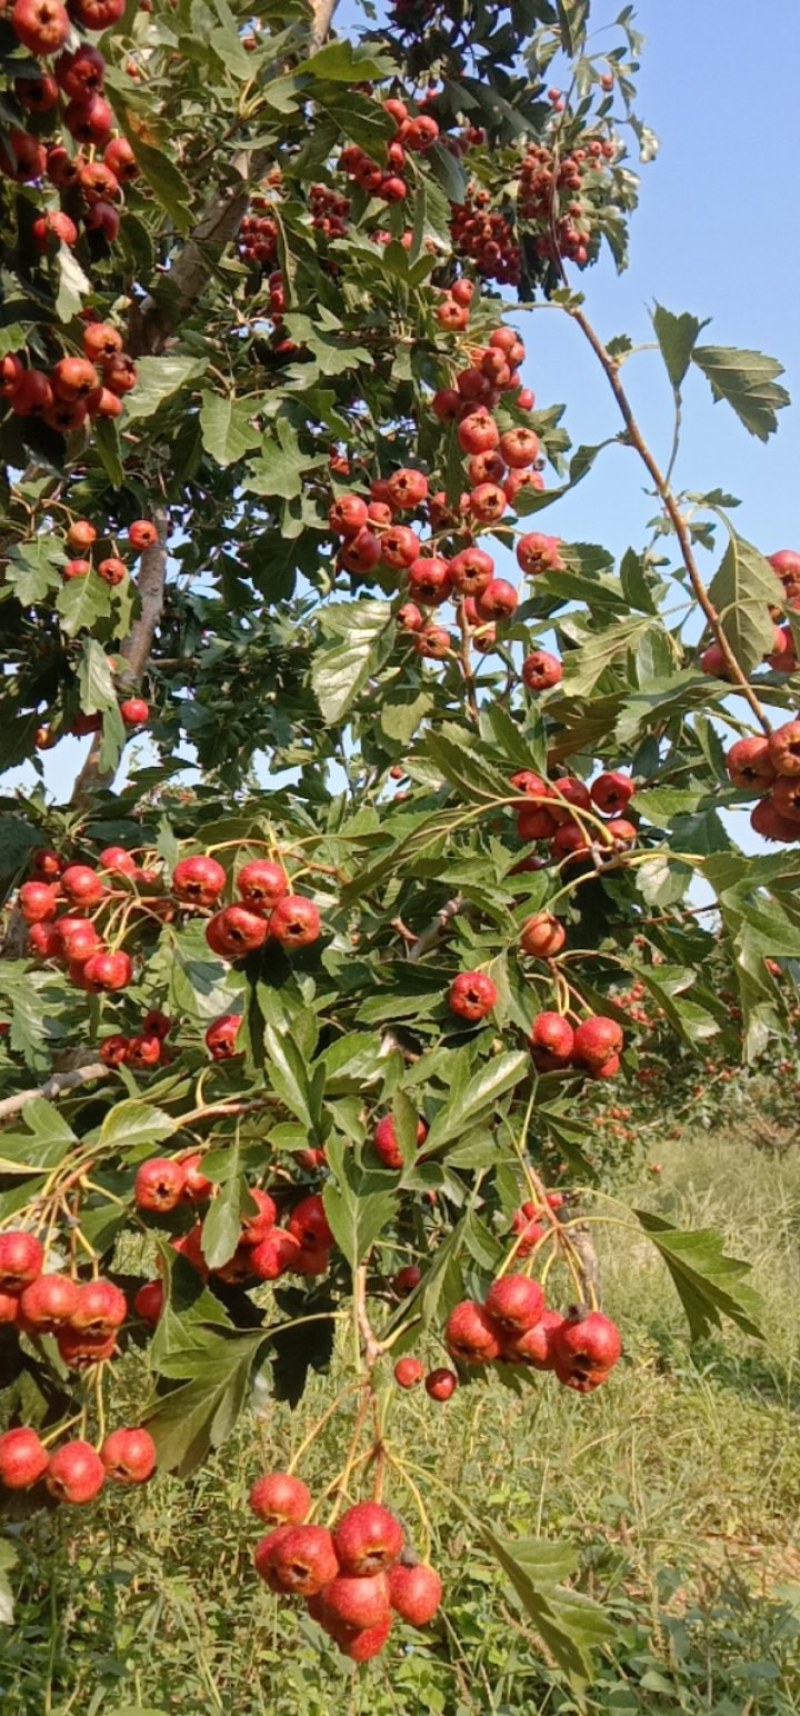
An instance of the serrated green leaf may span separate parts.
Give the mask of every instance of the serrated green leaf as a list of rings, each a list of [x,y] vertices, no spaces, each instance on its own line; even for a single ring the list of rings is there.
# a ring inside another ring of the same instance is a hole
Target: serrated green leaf
[[[719,616],[722,628],[737,660],[745,673],[750,673],[764,658],[773,646],[774,626],[768,610],[780,593],[774,572],[760,551],[731,531],[728,546],[720,566],[709,587],[709,595]]]
[[[203,446],[219,465],[224,467],[237,462],[250,450],[262,442],[261,432],[252,422],[253,408],[250,400],[236,400],[233,396],[203,391],[201,396],[200,419]]]
[[[55,305],[56,313],[60,321],[65,323],[71,321],[81,310],[83,298],[91,293],[92,285],[72,250],[62,242],[58,247],[55,259],[59,282]]]
[[[87,714],[100,713],[117,705],[117,698],[110,659],[96,639],[85,639],[82,645],[78,673],[81,708]]]
[[[785,388],[778,384],[777,377],[784,374],[783,366],[776,360],[756,351],[736,348],[696,347],[691,358],[709,381],[715,400],[726,400],[748,431],[765,442],[777,429],[777,412],[790,404],[790,397]]]
[[[204,375],[208,367],[208,360],[177,356],[145,357],[138,360],[136,386],[126,395],[123,423],[126,428],[131,422],[146,419],[154,415],[165,402],[175,396],[179,391]]]
[[[171,1136],[179,1123],[163,1111],[144,1102],[131,1099],[118,1102],[105,1117],[99,1130],[99,1144],[107,1151],[115,1150],[119,1151],[147,1144],[157,1144]]]
[[[359,1170],[351,1151],[346,1151],[339,1139],[330,1139],[328,1146],[328,1159],[334,1179],[328,1182],[323,1189],[323,1200],[326,1214],[337,1245],[353,1270],[366,1259],[377,1239],[394,1216],[397,1205],[396,1193],[388,1190],[373,1189],[379,1176]]]
[[[676,392],[680,390],[691,360],[697,339],[703,327],[708,325],[708,320],[701,321],[689,313],[675,315],[656,303],[652,315],[652,322],[671,384]]]
[[[234,1143],[230,1153],[230,1173],[212,1201],[203,1222],[202,1235],[202,1252],[208,1267],[213,1270],[222,1268],[234,1256],[241,1234],[241,1214],[243,1202],[247,1195],[246,1188],[247,1184],[244,1174],[239,1171],[239,1156],[238,1145]]]
[[[326,610],[324,624],[328,635],[316,650],[312,664],[312,685],[324,719],[334,725],[341,722],[370,678],[380,667],[392,649],[394,640],[390,603],[371,599],[346,604],[335,604]]]
[[[721,1327],[722,1315],[727,1316],[746,1333],[759,1339],[765,1338],[756,1321],[761,1312],[759,1293],[743,1279],[751,1272],[750,1264],[724,1255],[722,1236],[713,1229],[704,1229],[693,1232],[677,1230],[661,1218],[649,1212],[635,1211],[638,1220],[667,1264],[687,1316],[693,1341],[708,1335],[713,1327]]]
[[[486,1109],[492,1107],[499,1098],[518,1084],[531,1070],[530,1057],[522,1051],[500,1055],[484,1063],[469,1081],[462,1092],[451,1093],[450,1099],[436,1116],[426,1141],[426,1154],[439,1149],[475,1123],[477,1117]]]
[[[159,1469],[186,1477],[197,1469],[212,1448],[218,1448],[231,1432],[246,1402],[251,1369],[257,1354],[265,1341],[264,1332],[247,1333],[233,1332],[221,1333],[205,1330],[188,1351],[184,1368],[190,1379],[155,1398],[144,1414],[144,1420],[157,1445]]]
[[[60,618],[62,628],[68,637],[74,637],[83,629],[91,629],[97,620],[107,619],[112,613],[112,592],[108,585],[94,573],[89,573],[86,577],[69,579],[59,591],[55,605]]]

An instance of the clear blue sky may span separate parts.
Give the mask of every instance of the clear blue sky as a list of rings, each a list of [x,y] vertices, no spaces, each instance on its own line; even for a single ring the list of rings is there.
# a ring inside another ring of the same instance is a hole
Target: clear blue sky
[[[589,313],[604,338],[625,331],[638,343],[651,337],[647,309],[656,298],[671,311],[714,317],[703,338],[712,343],[757,347],[784,362],[789,392],[800,402],[799,326],[800,232],[797,219],[796,162],[797,81],[800,70],[800,7],[797,0],[766,0],[758,16],[747,0],[641,0],[636,21],[646,37],[637,110],[661,137],[660,156],[643,171],[642,198],[632,225],[630,268],[619,278],[608,258],[581,277]],[[780,547],[800,547],[800,404],[780,413],[780,433],[765,446],[746,434],[725,404],[713,405],[704,379],[697,374],[687,384],[683,451],[676,480],[694,491],[720,486],[741,498],[737,528],[767,554]],[[575,443],[599,441],[618,428],[608,387],[576,330],[550,312],[519,318],[530,353],[525,373],[540,403],[567,402],[567,425]],[[619,553],[642,542],[653,505],[644,495],[635,454],[610,448],[574,495],[541,516],[542,526],[568,539],[601,542]],[[626,383],[657,454],[665,457],[671,433],[670,395],[656,355],[643,355],[625,367]],[[67,740],[44,758],[47,782],[57,797],[65,797],[87,742]],[[595,5],[596,26],[615,15],[619,7]],[[6,776],[5,789],[32,775],[26,769]],[[337,16],[342,29],[356,10],[347,2]]]

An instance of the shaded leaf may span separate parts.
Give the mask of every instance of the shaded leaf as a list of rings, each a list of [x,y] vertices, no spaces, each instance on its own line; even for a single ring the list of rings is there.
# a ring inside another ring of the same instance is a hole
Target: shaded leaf
[[[713,1327],[721,1327],[722,1315],[727,1316],[748,1334],[760,1339],[764,1338],[756,1320],[762,1310],[758,1293],[744,1279],[751,1271],[750,1264],[724,1255],[722,1237],[713,1229],[704,1229],[694,1232],[680,1231],[650,1212],[634,1211],[638,1219],[667,1265],[687,1316],[693,1341],[708,1335]]]
[[[710,347],[695,348],[691,360],[699,367],[710,383],[715,400],[726,400],[749,432],[765,442],[777,429],[777,412],[790,404],[790,395],[776,380],[784,373],[783,366],[774,359],[759,352],[745,349]]]

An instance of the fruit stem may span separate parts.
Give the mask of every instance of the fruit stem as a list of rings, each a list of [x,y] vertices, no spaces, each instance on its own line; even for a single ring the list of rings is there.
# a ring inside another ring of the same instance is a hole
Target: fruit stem
[[[292,1457],[287,1467],[287,1473],[292,1474],[325,1425],[338,1411],[346,1399],[355,1392],[358,1385],[351,1383],[337,1395],[333,1402],[316,1421]]]

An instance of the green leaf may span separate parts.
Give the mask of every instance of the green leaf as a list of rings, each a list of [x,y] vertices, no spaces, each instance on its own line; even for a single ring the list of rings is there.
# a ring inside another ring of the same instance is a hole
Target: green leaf
[[[233,396],[204,391],[201,396],[200,419],[203,446],[219,465],[225,467],[240,460],[248,450],[260,444],[262,438],[261,431],[252,423],[253,407],[251,400],[236,400]]]
[[[130,422],[148,418],[154,415],[165,402],[190,383],[205,375],[209,360],[178,356],[150,357],[138,359],[136,385],[126,396],[123,423],[126,428]]]
[[[243,1200],[247,1196],[245,1176],[239,1171],[239,1147],[234,1143],[230,1153],[230,1173],[213,1199],[203,1222],[202,1237],[202,1247],[203,1255],[210,1269],[220,1269],[230,1260],[237,1248],[241,1232],[241,1217]]]
[[[93,443],[110,483],[115,488],[120,488],[124,481],[124,471],[120,454],[120,440],[117,424],[110,420],[97,417],[93,421],[92,432]]]
[[[343,720],[357,697],[391,651],[395,639],[390,604],[373,598],[355,602],[334,604],[323,613],[322,622],[325,632],[330,634],[315,652],[312,663],[312,684],[324,721],[337,725]]]
[[[460,162],[452,152],[441,144],[437,142],[425,155],[426,164],[436,182],[444,192],[450,204],[461,205],[465,202],[467,182],[466,175]],[[446,237],[449,249],[449,229]]]
[[[311,1108],[312,1096],[306,1061],[290,1035],[280,1032],[274,1025],[267,1023],[264,1032],[264,1044],[269,1060],[269,1074],[272,1087],[285,1105],[310,1131],[316,1130]]]
[[[171,1136],[179,1123],[163,1111],[137,1099],[128,1099],[120,1102],[110,1109],[99,1130],[99,1142],[103,1149],[120,1151],[146,1144],[157,1144]]]
[[[691,360],[697,339],[703,327],[708,326],[708,319],[701,321],[689,313],[675,315],[656,303],[652,315],[653,326],[671,383],[676,393],[680,390]]]
[[[94,639],[85,639],[82,645],[80,662],[78,668],[78,679],[82,711],[89,714],[100,713],[107,709],[115,708],[118,702],[110,660],[101,645]]]
[[[407,746],[423,720],[433,706],[434,701],[430,693],[423,690],[417,691],[409,690],[402,693],[390,694],[383,700],[380,713],[380,724],[382,730],[388,738]]]
[[[394,76],[396,68],[394,60],[386,55],[377,54],[370,46],[358,46],[346,38],[325,45],[309,59],[297,67],[296,76],[313,76],[316,80],[350,84],[383,79]]]
[[[83,297],[91,293],[92,285],[71,249],[63,243],[58,248],[55,259],[59,277],[59,285],[55,303],[56,313],[61,321],[67,323],[81,311]]]
[[[183,1361],[173,1355],[169,1362],[171,1373],[181,1370],[188,1380],[155,1399],[143,1418],[157,1445],[159,1469],[187,1477],[200,1466],[211,1449],[219,1447],[231,1432],[246,1402],[251,1368],[258,1352],[265,1344],[265,1332],[246,1333],[204,1331],[186,1351]]]
[[[279,418],[275,426],[275,435],[264,436],[258,460],[249,466],[243,480],[245,488],[269,497],[290,500],[299,497],[302,492],[302,474],[319,466],[323,461],[322,455],[306,455],[301,452],[297,432],[286,418]]]
[[[502,1538],[482,1524],[479,1533],[506,1575],[540,1636],[568,1677],[579,1685],[594,1678],[591,1652],[614,1636],[616,1628],[601,1604],[561,1585],[560,1581],[571,1576],[577,1568],[577,1555],[569,1546],[530,1538],[522,1538],[512,1542]]]
[[[421,754],[430,758],[450,785],[454,786],[467,803],[491,802],[511,796],[508,780],[479,754],[474,739],[462,733],[460,729],[451,724],[446,732],[426,733]],[[451,734],[458,736],[458,742],[453,742]]]
[[[729,543],[721,564],[709,588],[709,595],[719,616],[723,631],[742,669],[748,674],[761,662],[772,647],[774,628],[768,609],[780,593],[773,570],[760,551],[731,531]]]
[[[484,1110],[494,1105],[502,1095],[515,1087],[532,1070],[529,1054],[518,1051],[497,1056],[484,1064],[467,1083],[463,1091],[452,1094],[450,1100],[436,1116],[426,1141],[426,1154],[444,1145],[464,1131],[473,1126],[478,1115]]]
[[[587,636],[578,649],[568,651],[564,659],[564,689],[570,698],[591,691],[608,668],[635,647],[654,621],[646,618],[636,617],[617,621],[606,626],[604,630]]]
[[[726,400],[749,432],[765,442],[777,429],[777,412],[791,403],[787,390],[779,385],[776,378],[784,373],[783,366],[775,360],[757,351],[732,348],[704,347],[693,350],[692,359],[709,381],[715,400]]]
[[[762,1310],[759,1294],[744,1279],[751,1271],[750,1264],[724,1255],[722,1237],[713,1229],[703,1229],[692,1232],[678,1230],[651,1212],[635,1211],[637,1218],[666,1263],[687,1316],[693,1342],[708,1335],[713,1327],[721,1328],[721,1319],[724,1314],[746,1333],[760,1339],[765,1338],[756,1321]]]
[[[325,1211],[337,1245],[353,1269],[365,1260],[382,1231],[393,1218],[397,1205],[396,1194],[389,1190],[370,1190],[382,1176],[362,1171],[356,1163],[351,1150],[346,1150],[339,1139],[332,1138],[327,1145],[329,1162],[334,1179],[326,1183],[323,1193]]]
[[[0,1542],[0,1625],[9,1626],[13,1624],[14,1616],[14,1596],[8,1575],[18,1564],[18,1555],[13,1543],[3,1538]]]
[[[75,637],[82,629],[91,629],[97,620],[109,618],[112,611],[112,592],[108,585],[93,572],[86,576],[68,580],[59,591],[55,605],[61,621],[62,629],[68,637]]]

